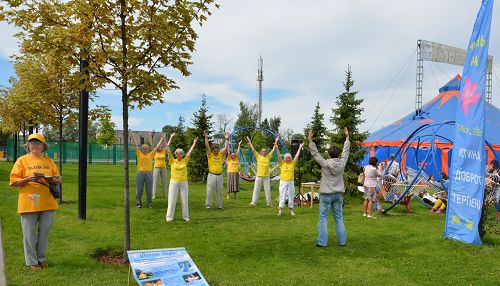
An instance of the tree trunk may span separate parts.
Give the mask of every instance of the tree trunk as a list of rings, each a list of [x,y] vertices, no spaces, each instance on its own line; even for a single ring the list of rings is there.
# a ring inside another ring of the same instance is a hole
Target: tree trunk
[[[130,211],[129,188],[129,171],[128,134],[129,136],[128,127],[128,108],[129,102],[127,86],[127,51],[126,24],[125,20],[126,6],[125,0],[120,0],[121,33],[122,49],[122,85],[121,89],[122,95],[123,128],[124,148],[124,242],[123,259],[126,263],[128,259],[127,251],[130,250]]]
[[[62,177],[62,174],[63,168],[62,163],[62,151],[63,145],[62,147],[63,141],[63,117],[60,113],[59,120],[59,172]],[[61,203],[63,199],[62,186],[62,182],[61,185],[61,195],[59,199],[58,200],[59,203]]]

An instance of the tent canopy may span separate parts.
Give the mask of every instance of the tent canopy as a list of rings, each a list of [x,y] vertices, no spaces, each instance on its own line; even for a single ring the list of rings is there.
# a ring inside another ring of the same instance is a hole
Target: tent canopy
[[[412,113],[381,129],[371,134],[362,145],[367,146],[371,146],[370,142],[380,142],[375,145],[387,145],[388,142],[403,142],[413,132],[424,124],[436,124],[454,121],[457,108],[461,76],[457,75],[445,85],[439,89],[440,93],[424,105],[420,115]],[[491,144],[500,146],[500,109],[487,102],[485,104],[485,138]],[[439,135],[453,141],[455,130],[455,125],[447,125],[439,129]],[[434,132],[430,129],[427,134],[432,135]]]
[[[455,134],[455,124],[439,125],[447,122],[454,121],[457,108],[461,77],[460,75],[456,75],[449,82],[439,89],[439,94],[422,106],[420,114],[412,113],[377,131],[371,134],[361,145],[370,148],[370,152],[367,154],[362,163],[367,164],[369,156],[376,156],[380,161],[388,158],[389,154],[395,153],[402,144],[414,131],[426,124],[437,125],[432,128],[427,128],[418,134],[420,142],[430,142],[436,132],[435,140],[439,149],[451,149]],[[496,151],[500,151],[500,109],[485,101],[485,137],[487,142],[492,145]],[[442,165],[443,171],[447,172],[448,167],[447,158],[443,158]],[[488,156],[490,160],[494,154],[489,152]],[[471,132],[480,132],[477,130],[467,130]],[[448,157],[448,151],[446,151],[446,157]]]

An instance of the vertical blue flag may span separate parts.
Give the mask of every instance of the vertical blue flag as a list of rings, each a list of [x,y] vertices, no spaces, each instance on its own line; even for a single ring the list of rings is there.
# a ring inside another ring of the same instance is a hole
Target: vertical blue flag
[[[485,188],[485,178],[486,158],[484,129],[485,125],[485,98],[486,70],[488,63],[488,48],[492,14],[493,0],[483,0],[473,30],[467,51],[460,88],[460,92],[456,115],[456,126],[450,173],[449,172],[450,186],[448,194],[448,201],[445,231],[445,237],[473,244],[482,245],[478,230],[478,225],[480,220]]]

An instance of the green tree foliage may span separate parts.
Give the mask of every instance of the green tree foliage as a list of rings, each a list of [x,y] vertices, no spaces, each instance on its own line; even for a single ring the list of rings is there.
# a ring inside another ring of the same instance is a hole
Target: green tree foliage
[[[193,141],[196,136],[199,141],[197,145],[192,154],[189,164],[189,175],[191,180],[195,182],[203,180],[205,176],[208,171],[208,164],[206,156],[206,148],[203,140],[205,131],[210,135],[212,128],[213,123],[211,121],[213,115],[209,115],[207,106],[206,101],[206,96],[207,95],[203,94],[200,108],[193,113],[193,117],[192,122],[193,127],[188,134],[189,142]]]
[[[178,88],[176,82],[169,76],[173,73],[161,73],[165,68],[179,72],[184,76],[191,75],[187,67],[192,63],[190,54],[194,51],[197,37],[196,26],[201,25],[207,20],[213,6],[218,7],[214,0],[152,1],[71,0],[67,1],[52,0],[40,1],[29,0],[25,1],[9,1],[4,13],[0,12],[1,17],[23,30],[17,34],[23,42],[23,49],[42,53],[48,50],[64,55],[73,55],[74,66],[78,66],[79,59],[87,60],[89,64],[80,76],[84,81],[82,87],[88,90],[108,84],[114,85],[120,91],[122,104],[123,124],[123,138],[126,143],[129,137],[128,117],[130,108],[142,108],[150,105],[155,101],[163,102],[165,92]],[[124,144],[124,245],[123,257],[127,261],[127,252],[130,248],[129,163],[128,144]]]
[[[111,120],[111,110],[106,106],[97,106],[101,114],[99,121],[97,140],[98,144],[104,145],[107,150],[107,163],[109,163],[109,150],[112,145],[116,142],[115,130],[116,126]]]
[[[166,125],[162,128],[162,132],[166,134],[168,140],[171,134],[175,133],[176,134],[172,140],[171,143],[171,149],[173,153],[175,149],[180,148],[187,152],[188,144],[186,140],[186,135],[185,118],[181,115],[178,120],[178,124],[175,126],[170,125]]]
[[[346,75],[345,83],[343,83],[345,91],[337,97],[336,103],[336,107],[332,108],[332,114],[330,121],[335,127],[330,134],[331,139],[333,144],[341,149],[345,140],[345,137],[343,133],[344,128],[347,127],[349,131],[351,144],[349,159],[345,170],[346,174],[345,181],[347,182],[346,187],[346,192],[351,195],[357,193],[357,175],[361,171],[360,167],[356,164],[362,160],[366,152],[366,149],[362,149],[359,144],[365,140],[368,136],[368,132],[360,132],[358,128],[364,121],[361,117],[361,113],[365,109],[361,107],[363,100],[357,98],[358,91],[353,91],[354,80],[352,78],[352,72],[349,65]]]
[[[116,143],[116,139],[115,132],[116,124],[111,121],[111,110],[106,106],[99,106],[103,111],[99,121],[98,133],[97,138],[97,143],[103,145],[107,147],[111,146]]]
[[[310,150],[309,146],[310,145],[306,144],[302,153],[298,164],[300,169],[298,179],[302,182],[316,181],[320,180],[321,176],[321,167],[315,160],[312,156]],[[312,129],[314,134],[313,139],[320,152],[324,150],[325,144],[325,136],[327,130],[323,123],[324,119],[324,114],[320,112],[320,106],[319,101],[315,107],[313,114],[311,118],[311,121],[304,130],[304,136],[301,140],[305,140],[310,129]]]

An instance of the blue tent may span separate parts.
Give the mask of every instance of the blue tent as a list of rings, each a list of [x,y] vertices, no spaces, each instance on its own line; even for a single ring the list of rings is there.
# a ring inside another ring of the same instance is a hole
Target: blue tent
[[[461,76],[457,75],[439,89],[439,94],[432,99],[423,106],[419,114],[412,113],[381,129],[371,134],[362,145],[370,149],[362,163],[366,165],[370,156],[375,156],[381,161],[387,159],[390,154],[395,154],[401,146],[414,131],[427,124],[431,126],[419,133],[418,142],[412,142],[412,148],[420,147],[415,152],[407,152],[407,156],[412,153],[412,158],[407,161],[406,166],[414,168],[423,163],[423,159],[433,138],[435,139],[437,151],[433,156],[439,158],[425,164],[436,164],[436,168],[425,168],[431,170],[439,170],[436,172],[429,171],[428,173],[436,175],[437,172],[442,172],[448,173],[449,160],[451,159],[452,145],[456,126],[453,124],[442,124],[455,120],[455,115],[457,108]],[[486,140],[493,148],[498,157],[500,150],[500,109],[491,104],[486,102],[485,107],[485,136]],[[496,155],[490,150],[488,150],[488,162]],[[468,130],[471,132],[479,132],[476,130]],[[432,137],[436,133],[437,137]]]

